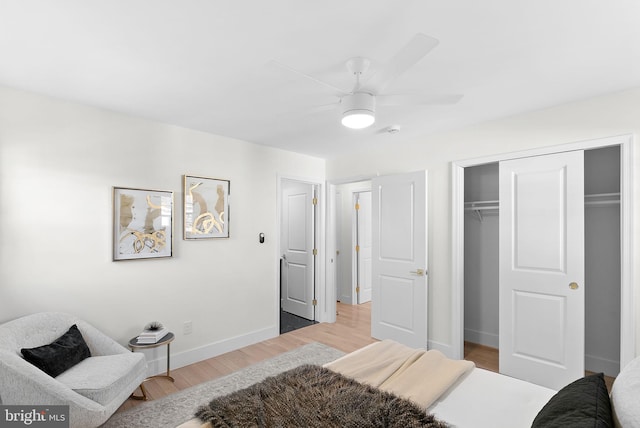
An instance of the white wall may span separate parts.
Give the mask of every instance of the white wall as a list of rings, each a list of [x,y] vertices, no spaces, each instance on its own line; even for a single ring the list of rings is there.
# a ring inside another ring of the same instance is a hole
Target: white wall
[[[0,323],[33,312],[55,310],[69,312],[89,321],[123,344],[138,333],[147,322],[159,319],[178,336],[172,346],[172,363],[175,367],[278,334],[278,263],[276,205],[277,173],[324,179],[324,160],[128,116],[6,88],[0,90]],[[175,199],[174,258],[112,262],[112,186],[173,190]],[[231,180],[230,239],[182,241],[182,175],[187,173]],[[182,334],[184,321],[193,321],[193,334]],[[151,358],[164,358],[165,349],[155,351]],[[265,232],[265,244],[258,243],[258,233]]]
[[[395,143],[392,151],[386,149],[374,150],[329,160],[327,164],[327,177],[332,180],[338,180],[353,176],[363,176],[377,172],[387,174],[425,169],[429,171],[428,205],[429,209],[429,335],[431,344],[445,350],[452,343],[451,320],[452,313],[451,304],[451,161],[467,159],[617,135],[640,133],[640,88],[634,89],[467,127],[461,130],[425,137],[406,144]],[[634,212],[638,213],[640,198],[640,159],[637,147],[634,153]],[[637,278],[640,261],[637,249],[640,241],[640,227],[635,224],[633,242],[636,249],[634,257]],[[638,302],[640,295],[640,283],[636,279],[635,302],[636,312],[640,313]],[[636,328],[636,343],[640,345],[640,328]]]

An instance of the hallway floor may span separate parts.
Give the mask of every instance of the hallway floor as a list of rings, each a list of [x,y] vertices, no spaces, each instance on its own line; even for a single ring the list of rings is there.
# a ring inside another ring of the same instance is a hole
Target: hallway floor
[[[317,323],[316,321],[308,320],[304,318],[298,316],[285,311],[281,309],[280,312],[280,334],[282,334],[312,325]]]

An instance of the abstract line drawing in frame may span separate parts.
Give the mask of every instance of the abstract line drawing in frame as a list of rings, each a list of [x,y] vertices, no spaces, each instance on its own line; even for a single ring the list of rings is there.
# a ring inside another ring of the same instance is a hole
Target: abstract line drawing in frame
[[[184,210],[183,214],[184,228],[184,239],[229,238],[229,211],[230,181],[221,179],[189,175],[183,175],[184,199]]]
[[[173,213],[174,207],[173,192],[169,191],[139,189],[122,187],[113,187],[114,220],[113,231],[114,235],[113,250],[113,261],[172,257],[173,237]]]

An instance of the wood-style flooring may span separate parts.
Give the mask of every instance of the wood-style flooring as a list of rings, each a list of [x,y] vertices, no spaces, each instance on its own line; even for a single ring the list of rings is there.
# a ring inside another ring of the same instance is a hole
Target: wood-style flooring
[[[350,305],[338,303],[336,323],[320,323],[280,335],[275,338],[261,342],[171,371],[175,383],[161,378],[145,381],[145,386],[149,399],[157,399],[190,387],[231,373],[245,367],[313,342],[319,342],[348,353],[377,341],[370,336],[370,328],[371,308],[370,303],[361,305]],[[118,410],[118,412],[134,407],[143,401],[128,399]]]
[[[161,378],[148,380],[145,385],[149,399],[157,399],[201,383],[226,375],[243,368],[313,342],[319,342],[348,353],[377,341],[370,336],[371,326],[371,304],[349,305],[338,302],[336,324],[320,323],[280,335],[278,337],[261,342],[171,371],[175,383]],[[498,350],[481,345],[465,342],[465,359],[472,361],[479,367],[496,372],[498,371]],[[134,407],[143,401],[129,399],[119,408],[118,412]],[[614,378],[606,378],[609,389]]]

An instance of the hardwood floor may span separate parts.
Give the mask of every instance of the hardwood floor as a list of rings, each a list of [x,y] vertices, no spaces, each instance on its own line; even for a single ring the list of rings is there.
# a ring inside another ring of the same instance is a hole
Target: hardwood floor
[[[370,329],[371,307],[370,303],[359,305],[350,305],[338,303],[337,308],[336,324],[321,323],[283,334],[275,338],[252,345],[177,369],[171,371],[174,383],[164,379],[153,379],[144,383],[149,399],[157,399],[209,380],[224,376],[245,367],[313,342],[319,342],[348,353],[377,341],[370,336]],[[139,405],[142,401],[129,399],[117,410],[119,412]]]
[[[464,341],[464,358],[467,360],[473,361],[477,367],[498,373],[499,354],[497,349],[486,346]]]
[[[231,373],[245,367],[313,342],[319,342],[348,353],[377,341],[370,336],[371,326],[371,304],[349,305],[337,302],[337,311],[336,324],[321,323],[283,334],[275,338],[258,343],[174,370],[171,373],[175,380],[174,384],[164,379],[154,379],[144,382],[149,399],[157,399],[190,387]],[[498,371],[498,350],[486,346],[465,342],[465,359],[473,361],[477,367],[496,372]],[[139,405],[142,401],[129,399],[117,410],[119,412]],[[614,378],[604,377],[610,390]]]

